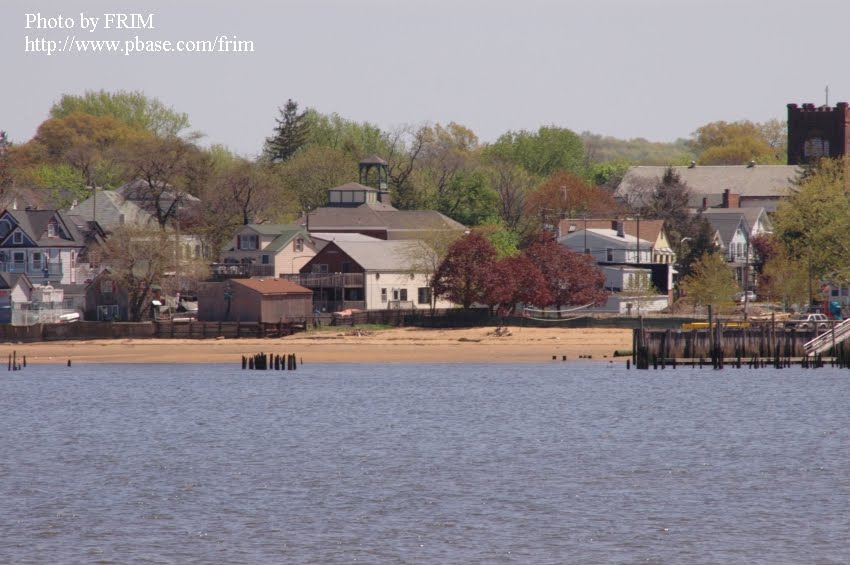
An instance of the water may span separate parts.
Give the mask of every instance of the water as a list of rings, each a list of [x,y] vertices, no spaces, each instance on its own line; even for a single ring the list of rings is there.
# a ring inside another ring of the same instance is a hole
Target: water
[[[829,369],[628,371],[603,364],[552,364],[528,365],[306,365],[296,372],[243,372],[235,366],[35,366],[0,377],[0,563],[850,563],[850,471],[848,463],[850,372]]]

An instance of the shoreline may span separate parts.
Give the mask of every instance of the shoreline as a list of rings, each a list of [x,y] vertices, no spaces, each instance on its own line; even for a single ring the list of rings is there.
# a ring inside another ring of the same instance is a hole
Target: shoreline
[[[307,332],[281,338],[253,339],[125,339],[3,343],[1,362],[14,352],[20,363],[25,355],[28,363],[82,364],[91,363],[239,363],[242,357],[262,353],[277,355],[294,354],[305,363],[525,363],[561,361],[565,355],[567,361],[625,361],[628,357],[613,357],[614,351],[631,350],[632,330],[599,328],[534,328],[508,327],[507,335],[494,335],[494,328],[435,329],[405,328],[382,330],[355,335],[351,328],[342,327],[337,331]]]

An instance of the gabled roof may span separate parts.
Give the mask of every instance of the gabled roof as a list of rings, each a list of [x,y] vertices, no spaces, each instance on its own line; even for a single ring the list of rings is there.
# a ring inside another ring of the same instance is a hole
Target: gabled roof
[[[585,228],[590,229],[611,229],[612,222],[617,221],[623,222],[624,232],[626,235],[640,236],[641,240],[650,241],[653,245],[657,240],[664,228],[664,220],[631,219],[619,220],[614,218],[610,219],[600,219],[568,218],[562,219],[559,223],[559,234],[563,236],[568,234]],[[575,230],[570,228],[575,225]]]
[[[20,283],[31,291],[34,287],[28,276],[24,273],[16,273],[0,272],[0,288],[5,289],[12,289]]]
[[[6,210],[4,213],[9,215],[18,227],[32,243],[39,247],[74,247],[78,248],[85,246],[85,237],[77,227],[76,223],[70,219],[62,212],[55,210]],[[59,237],[48,237],[48,224],[54,219],[59,228],[71,239],[66,239]]]
[[[375,240],[373,241],[336,241],[329,244],[317,257],[334,245],[366,271],[399,272],[408,272],[414,270],[417,254],[421,254],[421,242],[414,240]]]
[[[136,225],[143,225],[156,221],[152,216],[135,202],[125,199],[118,191],[97,190],[96,195],[88,198],[70,209],[69,213],[86,219],[95,221],[106,230],[111,230],[121,225],[127,224]]]
[[[638,241],[643,249],[649,249],[653,243],[642,238],[639,241],[637,237],[627,234],[622,237],[618,236],[616,230],[599,228],[588,228],[587,232],[619,244],[628,248],[636,247]],[[578,230],[559,238],[558,241],[561,242],[578,238],[582,238],[584,234],[584,230]]]
[[[742,165],[740,166],[676,166],[672,168],[687,185],[695,196],[720,195],[727,189],[743,197],[764,198],[778,198],[786,196],[790,187],[801,171],[800,167],[788,165],[758,165],[752,166]],[[668,166],[635,166],[628,169],[614,195],[618,199],[630,202],[649,186],[657,184],[663,176]]]
[[[763,223],[767,231],[772,231],[772,223],[763,207],[748,207],[746,208],[710,208],[702,211],[702,213],[707,219],[714,218],[734,218],[743,216],[751,232],[760,221]]]
[[[312,294],[312,291],[290,281],[282,279],[232,279],[228,282],[235,286],[242,286],[248,288],[264,295],[295,294]]]
[[[749,227],[743,214],[732,214],[730,215],[707,215],[706,217],[712,229],[716,231],[721,238],[724,245],[730,243],[739,227],[745,235],[749,234]]]

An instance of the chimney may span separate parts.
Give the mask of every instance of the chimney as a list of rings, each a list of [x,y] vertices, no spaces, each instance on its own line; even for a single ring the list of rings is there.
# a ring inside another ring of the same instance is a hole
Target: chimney
[[[708,199],[707,197],[703,197],[702,202],[702,209],[703,211],[708,209]]]
[[[617,226],[616,229],[617,233],[617,237],[623,238],[625,237],[624,228],[624,222],[620,220],[616,222]]]
[[[620,224],[619,220],[612,220],[611,223],[611,229],[616,231],[617,229],[618,231],[619,222]]]
[[[391,198],[390,191],[383,187],[378,191],[378,201],[388,206],[391,206]]]
[[[722,196],[722,208],[726,209],[731,208],[740,208],[740,195],[731,191],[731,189],[725,189]]]

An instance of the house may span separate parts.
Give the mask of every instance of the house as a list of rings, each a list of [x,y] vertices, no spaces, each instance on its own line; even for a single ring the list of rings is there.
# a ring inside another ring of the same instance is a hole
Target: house
[[[558,238],[558,242],[574,251],[592,256],[606,276],[606,288],[611,293],[606,304],[592,309],[599,311],[615,312],[632,315],[647,311],[660,310],[669,306],[672,300],[673,276],[675,272],[672,262],[667,262],[668,256],[663,255],[664,262],[653,262],[653,243],[626,233],[624,221],[616,221],[615,229],[605,228],[592,228],[570,231]]]
[[[33,285],[25,273],[18,273],[0,272],[0,324],[26,325],[22,323],[24,315],[22,311],[28,310],[32,295]]]
[[[169,188],[153,192],[149,190],[147,183],[141,180],[134,180],[114,190],[95,189],[90,197],[83,201],[72,205],[67,213],[81,221],[96,222],[107,234],[124,225],[158,227],[157,210],[164,211],[170,216],[165,227],[175,230],[179,224],[189,223],[198,213],[201,202],[198,198],[184,191],[179,191]],[[207,255],[201,238],[184,229],[179,235],[181,245],[185,257],[202,257]]]
[[[370,310],[381,310],[391,308],[416,309],[426,309],[431,307],[432,299],[430,284],[431,273],[426,266],[429,255],[434,254],[423,242],[415,240],[394,240],[350,241],[342,239],[330,242],[303,267],[298,275],[288,275],[289,279],[313,291],[314,307],[322,311],[333,312],[347,309]],[[436,308],[451,308],[453,304],[439,298],[435,303]]]
[[[219,278],[240,277],[259,277],[274,278],[280,274],[297,272],[317,251],[317,244],[310,236],[305,229],[298,225],[266,224],[246,224],[238,229],[220,255],[220,263],[213,266],[214,272]]]
[[[724,257],[733,270],[735,279],[739,286],[748,290],[753,286],[753,281],[752,265],[755,259],[755,251],[750,244],[751,238],[772,231],[772,226],[768,217],[763,208],[745,209],[710,209],[702,212],[714,232],[714,239],[715,247],[722,252]]]
[[[15,210],[6,209],[0,215],[0,272],[11,273],[25,273],[34,283],[69,284],[78,282],[78,263],[86,248],[86,237],[74,222],[65,213],[55,210]]]
[[[265,323],[274,323],[290,321],[302,321],[313,314],[312,291],[287,280],[279,279],[232,279],[222,282],[203,283],[198,293],[198,319],[204,321],[247,321]]]
[[[343,233],[357,233],[385,240],[412,239],[423,239],[434,233],[464,233],[466,227],[439,212],[430,210],[399,210],[392,206],[390,194],[387,188],[388,164],[378,157],[374,156],[359,162],[360,182],[347,184],[329,189],[327,204],[308,213],[300,220],[308,232]]]
[[[579,230],[598,229],[618,229],[618,225],[622,224],[625,235],[634,237],[648,242],[651,252],[650,263],[675,263],[676,257],[668,239],[663,220],[650,220],[638,218],[628,219],[570,218],[560,220],[558,227],[558,238],[562,237]]]
[[[107,267],[85,287],[85,304],[84,319],[92,321],[129,321],[129,292],[113,277],[112,273]]]
[[[769,211],[774,211],[782,198],[788,195],[790,190],[802,171],[800,167],[793,165],[759,165],[752,163],[748,165],[722,166],[699,166],[693,163],[691,165],[671,167],[691,191],[690,207],[694,210],[722,206],[724,202],[724,194],[733,196],[738,204],[729,207],[762,207]],[[662,166],[635,166],[629,168],[614,194],[615,199],[632,207],[637,207],[647,203],[668,167]]]

